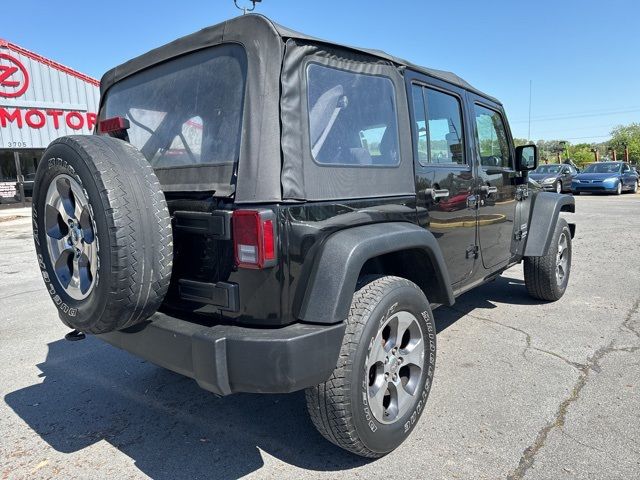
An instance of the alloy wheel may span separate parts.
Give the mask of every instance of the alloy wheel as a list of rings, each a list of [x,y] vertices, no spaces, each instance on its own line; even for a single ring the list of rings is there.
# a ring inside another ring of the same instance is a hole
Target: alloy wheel
[[[45,227],[48,252],[57,278],[67,294],[75,300],[82,300],[89,295],[94,286],[97,274],[98,262],[97,254],[98,250],[94,224],[88,200],[80,184],[69,175],[61,174],[54,178],[47,191],[45,207]]]
[[[568,242],[567,237],[565,232],[563,232],[560,237],[558,243],[558,250],[556,260],[556,279],[558,286],[562,285],[568,272],[569,265],[568,250]]]
[[[389,424],[393,423],[403,416],[414,404],[419,393],[418,389],[423,375],[424,365],[425,347],[421,328],[416,317],[411,313],[404,311],[400,311],[391,316],[379,329],[367,361],[368,382],[367,397],[369,408],[376,419],[383,424]]]

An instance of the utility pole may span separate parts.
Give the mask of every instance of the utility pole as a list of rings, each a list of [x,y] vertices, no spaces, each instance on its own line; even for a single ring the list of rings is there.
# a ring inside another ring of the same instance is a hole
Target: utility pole
[[[628,144],[626,143],[623,144],[624,150],[624,160],[625,162],[629,162],[629,153]]]
[[[596,163],[599,162],[599,152],[597,148],[595,147],[594,146],[591,150],[592,153],[594,153],[594,158]]]
[[[18,151],[14,151],[14,158],[16,171],[17,181],[19,192],[20,199],[23,207],[26,207],[26,199],[24,191],[24,177],[22,176],[20,159]]]
[[[528,140],[531,141],[531,122],[532,102],[532,80],[530,80],[530,85],[529,106],[528,127]]]

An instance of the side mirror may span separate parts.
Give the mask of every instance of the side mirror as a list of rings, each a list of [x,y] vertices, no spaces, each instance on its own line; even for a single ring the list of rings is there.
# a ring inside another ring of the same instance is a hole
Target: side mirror
[[[537,147],[534,145],[525,145],[516,147],[516,170],[521,171],[526,171],[535,170],[538,165],[538,156]]]

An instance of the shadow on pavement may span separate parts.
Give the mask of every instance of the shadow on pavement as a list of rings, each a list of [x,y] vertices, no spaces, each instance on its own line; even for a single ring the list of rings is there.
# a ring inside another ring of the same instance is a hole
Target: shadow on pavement
[[[65,453],[77,452],[101,440],[107,441],[134,460],[137,467],[148,476],[159,479],[223,477],[237,478],[260,469],[264,465],[260,450],[282,461],[309,470],[336,471],[358,467],[370,461],[347,453],[324,440],[315,430],[308,417],[302,392],[285,395],[261,395],[241,394],[220,398],[200,389],[194,381],[155,366],[99,341],[91,336],[80,342],[57,341],[50,343],[46,360],[38,366],[44,381],[5,395],[4,400],[39,436],[56,450]],[[497,307],[494,303],[532,304],[521,281],[508,278],[499,279],[460,297],[454,308],[439,308],[434,312],[439,333],[472,310]]]
[[[545,302],[530,297],[522,280],[508,277],[500,276],[496,280],[476,288],[458,297],[453,307],[438,307],[434,312],[437,333],[443,331],[465,315],[473,312],[477,315],[488,315],[484,310],[491,310],[497,308],[498,304],[531,305],[538,305]]]
[[[77,452],[101,440],[107,441],[134,460],[138,469],[154,479],[197,478],[238,478],[262,468],[263,462],[259,449],[285,462],[304,469],[330,471],[347,469],[363,465],[367,460],[351,455],[326,441],[318,434],[308,418],[303,392],[284,395],[262,395],[240,394],[219,398],[199,388],[194,381],[150,364],[91,337],[83,341],[73,343],[61,340],[50,343],[46,360],[39,365],[44,381],[5,395],[4,400],[41,438],[57,451],[65,453]]]

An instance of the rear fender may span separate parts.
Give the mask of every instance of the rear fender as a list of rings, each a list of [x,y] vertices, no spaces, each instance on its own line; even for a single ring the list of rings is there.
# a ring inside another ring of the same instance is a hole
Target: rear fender
[[[316,258],[302,304],[299,319],[305,322],[327,324],[341,322],[347,318],[358,278],[363,266],[367,260],[390,253],[406,250],[419,250],[425,253],[433,266],[434,284],[433,291],[425,292],[432,302],[448,305],[454,304],[454,297],[446,265],[437,241],[431,232],[416,225],[396,222],[366,225],[347,229],[333,234],[325,242]]]

